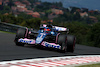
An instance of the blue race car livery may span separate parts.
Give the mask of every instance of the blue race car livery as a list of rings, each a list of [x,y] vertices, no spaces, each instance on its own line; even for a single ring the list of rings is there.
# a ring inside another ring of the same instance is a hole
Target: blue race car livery
[[[19,28],[16,34],[15,40],[14,40],[16,45],[19,46],[30,45],[30,44],[34,45],[38,45],[47,47],[56,48],[54,49],[59,49],[64,52],[67,52],[65,51],[70,52],[74,52],[75,47],[75,43],[76,39],[75,36],[71,35],[68,34],[69,30],[69,29],[63,27],[53,26],[49,24],[50,25],[47,25],[43,24],[38,31],[32,30],[34,29],[23,28]],[[62,34],[63,30],[65,32],[66,33]]]

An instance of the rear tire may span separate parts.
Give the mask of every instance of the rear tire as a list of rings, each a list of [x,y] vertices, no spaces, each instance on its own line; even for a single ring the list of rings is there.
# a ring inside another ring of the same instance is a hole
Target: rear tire
[[[67,50],[68,52],[72,52],[73,54],[75,47],[75,43],[76,39],[75,36],[71,35],[67,35]]]
[[[26,44],[19,42],[18,43],[18,39],[23,38],[25,38],[26,33],[27,35],[26,31],[28,30],[21,28],[20,27],[17,31],[15,39],[15,44],[18,46],[24,46]]]

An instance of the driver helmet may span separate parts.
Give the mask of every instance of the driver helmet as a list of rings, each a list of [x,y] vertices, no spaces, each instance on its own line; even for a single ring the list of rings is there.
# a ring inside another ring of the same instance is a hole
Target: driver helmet
[[[51,31],[51,29],[49,28],[44,28],[44,31]]]

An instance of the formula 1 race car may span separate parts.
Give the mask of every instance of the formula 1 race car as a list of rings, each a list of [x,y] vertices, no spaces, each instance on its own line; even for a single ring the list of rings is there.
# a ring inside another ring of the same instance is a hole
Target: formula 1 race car
[[[36,45],[40,45],[45,47],[49,47],[57,49],[59,49],[64,52],[67,52],[65,51],[70,52],[74,52],[76,38],[74,37],[76,36],[70,35],[67,34],[69,32],[69,29],[63,27],[53,26],[50,24],[47,25],[43,24],[38,31],[36,31],[33,29],[23,28],[19,28],[17,31],[16,36],[14,41],[17,46],[24,46],[26,44],[31,45],[29,44]],[[62,34],[62,33],[64,31],[67,33],[65,34]]]

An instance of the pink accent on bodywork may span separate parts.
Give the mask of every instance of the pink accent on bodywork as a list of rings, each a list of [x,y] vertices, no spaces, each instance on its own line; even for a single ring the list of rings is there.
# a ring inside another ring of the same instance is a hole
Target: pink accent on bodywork
[[[46,42],[43,42],[40,44],[46,47],[50,47],[54,48],[61,49],[61,46],[58,44]]]
[[[58,33],[56,37],[56,44],[58,40],[58,37],[60,33]]]
[[[32,40],[34,41],[30,43],[32,44],[35,44],[35,40],[31,39],[24,38],[26,39],[23,39],[29,41]]]
[[[29,31],[29,35],[31,32],[32,31]]]
[[[43,23],[43,27],[46,27],[48,25],[44,24]]]
[[[45,44],[44,40],[41,44],[41,45],[45,46],[44,42]]]
[[[49,43],[49,44],[56,45],[58,44],[53,43]]]
[[[54,43],[51,43],[43,41],[41,44],[41,45],[45,46],[45,42],[46,43],[53,45],[58,45]]]
[[[34,41],[30,44],[35,44],[35,39]]]
[[[23,38],[25,39],[21,39],[27,41],[33,41],[29,44],[35,44],[35,40],[31,39]],[[19,40],[21,40],[20,38]]]

